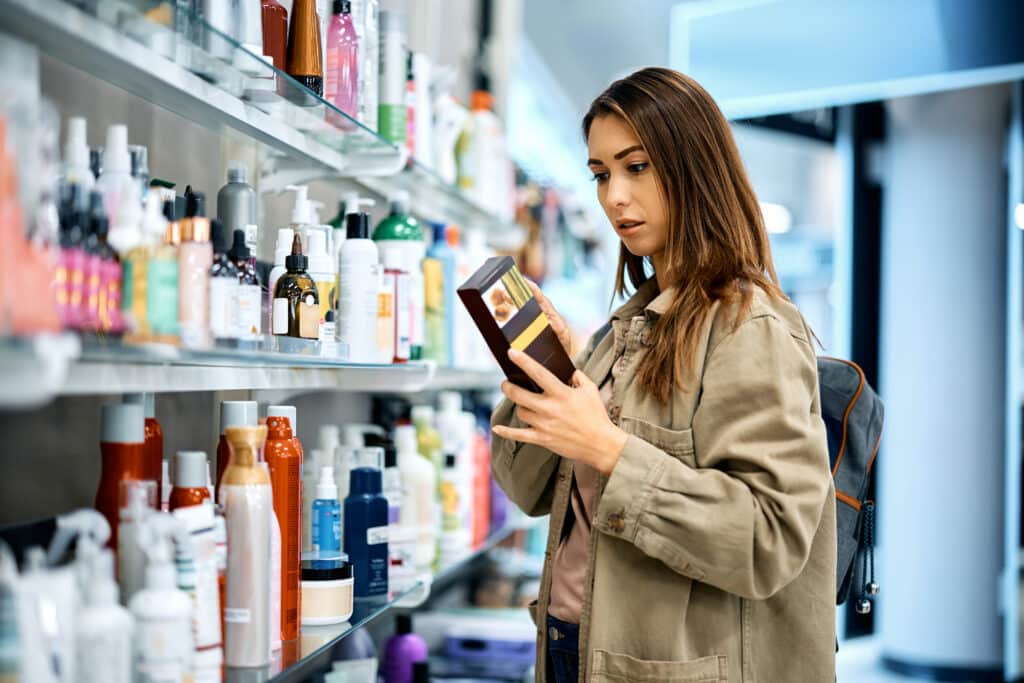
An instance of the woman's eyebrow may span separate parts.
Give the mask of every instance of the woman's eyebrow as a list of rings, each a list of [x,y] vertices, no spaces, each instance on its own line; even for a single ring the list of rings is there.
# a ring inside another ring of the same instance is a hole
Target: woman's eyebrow
[[[642,145],[636,144],[638,145],[633,145],[622,150],[614,155],[614,159],[619,160],[631,153],[635,151],[645,151]],[[597,165],[604,165],[604,162],[598,159],[590,158],[587,163],[588,166]]]

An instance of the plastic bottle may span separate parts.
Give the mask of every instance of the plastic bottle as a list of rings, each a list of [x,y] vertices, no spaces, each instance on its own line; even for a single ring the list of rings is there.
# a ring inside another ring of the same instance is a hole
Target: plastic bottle
[[[358,40],[359,59],[358,88],[359,122],[374,132],[378,131],[379,71],[379,33],[380,29],[379,0],[356,0],[353,5],[353,18]]]
[[[316,496],[312,504],[311,539],[312,550],[323,555],[335,555],[341,548],[341,515],[332,466],[328,465],[320,468],[320,477],[317,485]]]
[[[443,466],[443,446],[440,434],[435,427],[435,409],[429,405],[417,405],[412,408],[411,417],[416,430],[418,453],[433,465],[438,476]]]
[[[239,284],[239,272],[237,267],[227,254],[228,235],[223,224],[218,220],[212,220],[211,225],[211,241],[214,253],[212,266],[209,272],[209,327],[214,340],[220,342],[229,342],[234,339],[237,327],[236,312]]]
[[[132,649],[134,629],[134,621],[130,612],[118,603],[118,587],[114,579],[114,555],[108,550],[97,550],[84,559],[84,579],[82,594],[84,605],[77,615],[75,624],[76,680],[85,683],[132,683]],[[82,542],[78,552],[82,555]]]
[[[456,144],[470,112],[452,96],[450,91],[454,84],[454,73],[448,77],[440,79],[442,83],[438,90],[441,94],[435,99],[434,108],[435,117],[434,138],[434,153],[436,170],[447,184],[456,184],[459,175],[456,157]]]
[[[216,450],[217,464],[217,472],[216,497],[219,504],[223,505],[224,501],[221,495],[222,479],[230,461],[230,446],[226,434],[227,429],[231,427],[241,427],[256,426],[258,422],[258,404],[254,401],[222,401],[220,408],[220,436]]]
[[[143,145],[128,145],[130,159],[131,175],[137,184],[138,188],[137,198],[141,201],[148,191],[151,178],[148,163],[148,148]],[[124,215],[123,207],[120,215]]]
[[[96,182],[89,164],[89,148],[87,142],[87,124],[86,119],[79,117],[70,117],[67,122],[67,134],[64,151],[64,184],[73,185],[81,188],[78,196],[79,204],[76,208],[84,208],[83,200],[93,188]]]
[[[210,273],[213,263],[213,247],[210,241],[211,227],[209,219],[205,217],[205,194],[186,190],[186,219],[181,222],[181,244],[179,248],[179,321],[182,343],[190,347],[204,347],[210,344]]]
[[[491,476],[489,446],[482,432],[477,426],[476,417],[470,413],[464,413],[465,427],[471,435],[466,449],[470,458],[473,496],[472,529],[472,547],[477,548],[481,546],[487,538],[491,524]]]
[[[433,124],[434,120],[432,92],[433,76],[432,62],[428,56],[419,52],[412,52],[411,57],[411,74],[414,85],[413,98],[413,126],[415,130],[415,144],[412,152],[416,159],[428,167],[433,168],[435,162],[433,148],[434,140]]]
[[[235,325],[234,336],[243,344],[256,344],[262,334],[261,319],[261,283],[252,258],[250,249],[246,242],[246,231],[236,229],[233,234],[233,243],[228,255],[238,270],[238,288],[235,306]],[[256,226],[246,226],[252,229]]]
[[[321,343],[321,355],[331,357],[336,356],[336,326],[334,320],[335,287],[337,282],[336,261],[332,261],[327,244],[330,228],[326,226],[308,226],[307,230],[308,254],[308,273],[315,283],[319,299],[319,319],[318,338]]]
[[[404,145],[407,131],[407,111],[405,103],[406,77],[405,41],[405,14],[396,10],[380,11],[380,76],[378,115],[379,134],[388,141],[400,146]]]
[[[281,529],[281,546],[279,561],[281,566],[280,601],[281,640],[290,641],[297,639],[300,613],[301,553],[302,519],[302,463],[288,418],[281,416],[269,416],[266,420],[268,435],[264,451],[266,461],[270,469],[274,510]]]
[[[395,428],[394,435],[398,458],[398,466],[401,478],[403,503],[401,515],[402,526],[410,526],[416,529],[416,547],[414,558],[417,569],[421,571],[428,571],[433,563],[437,544],[435,524],[435,503],[438,484],[437,472],[433,463],[421,455],[418,449],[416,428],[411,425],[400,425]]]
[[[119,488],[121,480],[145,480],[149,473],[146,460],[145,442],[144,411],[141,405],[106,403],[101,407],[101,418],[102,422],[100,448],[102,462],[100,480],[96,494],[95,507],[107,520],[111,528],[115,530],[118,519]],[[117,536],[115,532],[112,538],[112,545],[116,548]]]
[[[452,334],[450,344],[454,352],[453,361],[456,366],[466,368],[474,366],[473,349],[481,337],[476,331],[476,326],[465,307],[457,300],[457,288],[467,281],[475,270],[483,261],[475,265],[469,260],[469,255],[463,246],[461,231],[458,226],[450,225],[446,232],[449,246],[454,257],[454,278],[452,282],[452,302],[450,327]]]
[[[475,494],[473,487],[472,465],[473,461],[471,437],[475,424],[475,419],[467,423],[466,416],[470,414],[462,412],[462,396],[458,392],[447,391],[439,393],[439,403],[440,409],[437,415],[437,427],[442,439],[443,453],[457,455],[459,503],[458,515],[462,529],[469,533],[472,527],[472,518],[475,507]]]
[[[157,500],[161,500],[161,489],[160,482],[162,471],[164,438],[162,428],[160,424],[155,417],[155,394],[149,393],[137,393],[133,394],[124,394],[123,403],[141,406],[145,417],[144,427],[146,475],[141,478],[157,482]]]
[[[395,295],[393,283],[386,277],[382,266],[377,269],[378,287],[376,330],[376,358],[374,362],[381,364],[391,364],[396,354],[395,343],[395,322],[396,316]]]
[[[365,448],[356,450],[354,466],[350,473],[350,492],[344,504],[344,549],[352,564],[355,577],[355,600],[370,603],[386,602],[388,591],[388,503],[382,494],[381,448]]]
[[[396,627],[395,634],[390,637],[387,642],[383,659],[383,675],[384,683],[413,683],[413,670],[415,663],[427,661],[428,651],[426,642],[412,630],[412,615],[405,613],[401,613],[396,616]]]
[[[294,405],[268,405],[266,414],[268,419],[271,417],[282,417],[287,418],[292,431],[292,447],[299,453],[300,461],[304,461],[304,448],[298,436],[297,414],[297,410]]]
[[[245,162],[234,160],[229,162],[227,174],[227,183],[219,189],[217,196],[217,217],[224,225],[229,240],[236,229],[246,231],[248,226],[257,224],[257,206],[255,190],[248,182],[249,170]],[[259,238],[254,229],[251,234],[246,234],[246,244],[254,248]]]
[[[430,223],[433,230],[433,243],[428,252],[428,257],[424,262],[426,326],[425,356],[444,367],[454,367],[455,332],[454,326],[456,287],[456,257],[448,242],[446,226],[440,223]]]
[[[257,457],[265,442],[267,431],[265,426],[250,427],[229,427],[225,434],[232,451],[231,463],[225,472],[221,489],[229,539],[225,617],[225,664],[230,667],[265,667],[270,661],[269,643],[271,638],[269,592],[272,555],[272,537],[271,522],[272,496],[269,473],[257,466]]]
[[[275,0],[261,0],[263,39],[263,54],[270,56],[273,60],[273,66],[282,71],[287,68],[287,48],[288,14],[286,9]]]
[[[149,262],[155,250],[162,240],[166,227],[166,222],[161,213],[161,199],[155,191],[146,193],[145,204],[138,245],[124,253],[122,259],[122,311],[125,318],[126,329],[133,338],[139,341],[148,340],[150,332],[147,308],[147,279]]]
[[[354,120],[359,114],[358,94],[359,62],[359,43],[352,17],[350,0],[334,0],[332,14],[326,37],[325,90],[325,99]],[[345,118],[329,112],[328,120],[343,128],[348,128],[352,125]]]
[[[145,587],[146,555],[139,532],[154,511],[157,503],[156,481],[124,480],[119,487],[119,520],[116,545],[118,566],[117,573],[122,604],[127,606],[131,598]]]
[[[153,340],[171,343],[177,342],[180,334],[179,316],[179,297],[180,287],[179,268],[180,222],[174,220],[174,201],[166,200],[163,205],[163,214],[167,221],[162,243],[154,249],[147,268],[147,279],[146,298],[147,316]],[[155,221],[150,227],[155,230],[157,225]]]
[[[378,363],[380,358],[377,348],[377,328],[381,273],[377,246],[369,238],[369,216],[365,213],[354,213],[347,216],[347,237],[339,252],[338,325],[339,357],[344,361],[355,363]]]
[[[89,235],[85,242],[86,262],[86,295],[87,299],[85,329],[107,332],[119,332],[123,330],[123,322],[121,312],[121,292],[122,276],[119,256],[109,243],[109,221],[104,209],[103,199],[99,192],[93,192],[90,197]]]
[[[106,214],[114,224],[118,221],[123,205],[133,202],[137,204],[141,203],[138,184],[131,174],[131,159],[127,143],[127,128],[122,124],[109,126],[107,131],[106,144],[103,150],[102,172],[94,188],[102,194]]]
[[[411,278],[404,261],[403,254],[395,250],[386,250],[383,257],[385,288],[390,294],[394,309],[391,347],[392,345],[394,352],[390,361],[394,363],[406,363],[411,356],[412,309],[410,302],[412,298]]]
[[[58,315],[64,329],[77,330],[82,329],[85,317],[85,274],[87,258],[84,248],[88,228],[83,203],[81,188],[77,185],[71,185],[61,204],[60,217],[60,249],[55,277]]]
[[[476,327],[464,306],[458,307],[459,314],[456,319],[456,334],[461,343],[460,357],[464,359],[464,366],[474,369],[485,371],[494,368],[494,359],[484,338],[475,331]],[[458,283],[460,285],[466,281],[474,270],[478,268],[489,258],[494,256],[495,252],[487,246],[485,233],[477,228],[466,232],[462,236],[463,247],[456,270],[460,271]]]
[[[294,0],[292,5],[287,47],[287,73],[318,96],[323,96],[323,51],[321,43],[321,28],[317,14],[315,0]]]
[[[285,261],[287,272],[278,279],[274,292],[272,322],[272,332],[276,335],[317,340],[319,333],[320,306],[318,293],[314,282],[307,272],[308,258],[303,254],[300,236],[295,234],[292,245],[292,251]]]
[[[272,659],[274,652],[280,651],[282,647],[282,621],[283,617],[282,602],[283,573],[282,568],[282,526],[276,513],[271,506],[269,526],[271,533],[271,543],[270,578],[268,588],[270,635],[268,648]],[[268,463],[264,461],[256,464],[270,476],[270,471]]]
[[[158,531],[150,520],[139,529],[148,559],[145,588],[131,598],[129,608],[136,621],[135,642],[135,680],[148,681],[185,681],[190,675],[193,655],[192,602],[188,595],[177,587],[170,539]]]
[[[390,202],[390,215],[379,223],[373,234],[373,239],[376,243],[382,258],[386,263],[391,251],[400,254],[404,269],[408,272],[409,282],[408,288],[409,294],[408,301],[410,360],[419,360],[423,358],[425,315],[424,287],[422,262],[426,254],[423,229],[420,223],[408,213],[409,195],[404,191],[399,191],[392,196]]]
[[[268,276],[268,288],[271,301],[273,300],[273,295],[278,279],[287,272],[285,261],[291,250],[295,234],[294,230],[290,228],[280,228],[277,235],[277,240],[275,249],[274,266],[271,270]]]
[[[209,491],[206,485],[207,474],[206,465],[206,453],[201,451],[180,451],[175,454],[174,485],[169,497],[169,509],[173,511],[179,508],[199,505],[209,500]]]

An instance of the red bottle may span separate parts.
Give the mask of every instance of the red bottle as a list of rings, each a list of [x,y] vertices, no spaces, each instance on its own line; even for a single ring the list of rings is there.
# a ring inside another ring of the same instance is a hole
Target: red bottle
[[[220,494],[221,481],[230,461],[230,449],[225,434],[226,429],[230,427],[237,427],[256,426],[258,422],[258,407],[256,401],[225,401],[221,402],[220,419],[221,427],[219,440],[216,450],[217,465],[216,488],[216,498],[218,502],[222,502]]]
[[[151,393],[143,393],[141,394],[126,394],[123,399],[125,404],[135,404],[143,407],[145,418],[144,428],[145,446],[146,475],[142,478],[155,481],[157,485],[157,510],[163,498],[163,443],[164,439],[161,424],[155,419],[155,395]]]
[[[281,528],[281,639],[286,642],[297,639],[301,605],[300,588],[301,572],[302,494],[301,457],[288,417],[270,416],[266,420],[268,435],[264,451],[266,461],[270,470],[274,510]]]
[[[172,511],[179,508],[199,505],[209,500],[210,496],[209,490],[206,485],[207,477],[206,454],[200,451],[180,451],[175,454],[174,466],[174,485],[170,493],[169,508]]]
[[[101,453],[101,475],[95,499],[95,507],[107,520],[111,528],[111,548],[117,548],[117,532],[119,517],[120,482],[124,480],[148,480],[144,434],[144,411],[141,405],[108,403],[101,406],[102,423],[100,449]]]
[[[298,438],[297,423],[297,412],[295,406],[281,405],[270,405],[267,409],[267,417],[275,416],[276,417],[286,417],[289,421],[293,436],[293,445],[298,452],[300,457],[300,462],[304,460],[304,453],[302,445]]]

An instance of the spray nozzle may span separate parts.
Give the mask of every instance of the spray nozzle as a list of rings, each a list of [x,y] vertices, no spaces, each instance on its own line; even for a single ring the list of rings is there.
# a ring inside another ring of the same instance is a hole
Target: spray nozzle
[[[153,513],[139,529],[140,546],[144,549],[148,562],[146,570],[146,588],[175,588],[175,563],[185,566],[191,566],[192,560],[191,541],[189,531],[185,523],[168,513]],[[172,549],[172,542],[177,554]]]
[[[338,493],[336,484],[334,478],[334,469],[333,465],[324,465],[320,467],[320,478],[317,485],[316,498],[329,500],[338,498]]]
[[[57,531],[51,542],[47,557],[47,564],[56,565],[63,557],[70,545],[72,540],[78,538],[78,552],[80,556],[90,556],[96,553],[110,539],[111,531],[109,524],[104,516],[96,510],[90,509],[82,509],[58,517],[56,521]]]
[[[356,213],[360,213],[360,207],[370,207],[375,206],[376,202],[373,198],[362,198],[355,192],[351,192],[344,195],[342,201],[342,209],[345,215]]]
[[[308,225],[313,223],[313,208],[308,196],[308,187],[303,185],[288,185],[285,189],[295,192],[295,202],[292,213],[291,222],[294,225]]]
[[[391,215],[407,214],[409,212],[410,198],[409,192],[404,190],[398,190],[390,197],[390,207]]]

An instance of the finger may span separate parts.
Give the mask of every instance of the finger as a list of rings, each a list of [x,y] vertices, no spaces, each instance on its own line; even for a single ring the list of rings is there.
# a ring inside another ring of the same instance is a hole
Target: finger
[[[571,379],[573,388],[582,388],[594,384],[590,378],[581,371],[576,369]]]
[[[541,397],[537,394],[516,385],[506,380],[501,383],[501,392],[511,401],[518,406],[524,406],[534,409],[538,408]]]
[[[536,283],[531,280],[527,280],[527,284],[541,308],[550,318],[561,318],[551,303]]]
[[[536,429],[541,418],[541,414],[535,411],[519,406],[516,410],[517,417],[528,426]]]
[[[508,354],[511,361],[523,370],[541,389],[545,393],[549,393],[554,394],[561,391],[565,386],[561,381],[542,365],[523,352],[515,349],[510,349]]]
[[[492,426],[492,432],[503,439],[536,445],[540,445],[541,435],[535,430],[531,428],[512,428],[504,426]]]

